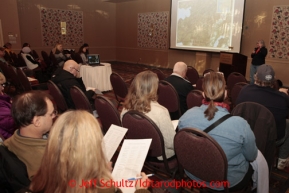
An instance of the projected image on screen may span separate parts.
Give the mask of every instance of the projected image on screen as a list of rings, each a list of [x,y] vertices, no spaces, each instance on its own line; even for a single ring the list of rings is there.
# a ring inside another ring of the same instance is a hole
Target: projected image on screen
[[[213,51],[217,52],[222,51],[226,51],[239,52],[240,46],[242,28],[243,10],[244,0],[201,0],[203,1],[195,0],[172,0],[171,27],[171,48],[187,49],[207,51]]]

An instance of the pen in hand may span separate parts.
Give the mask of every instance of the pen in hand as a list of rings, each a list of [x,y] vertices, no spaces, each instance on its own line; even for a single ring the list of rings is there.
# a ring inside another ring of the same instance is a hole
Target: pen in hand
[[[127,179],[127,180],[132,181],[133,180],[137,180],[142,178],[142,176],[138,176],[140,177],[136,177]],[[149,174],[145,176],[150,177],[154,175],[155,174]]]

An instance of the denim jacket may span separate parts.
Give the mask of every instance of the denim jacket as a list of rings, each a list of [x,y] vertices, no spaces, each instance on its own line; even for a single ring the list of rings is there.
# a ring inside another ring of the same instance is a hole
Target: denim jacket
[[[224,151],[226,155],[228,162],[228,170],[227,179],[232,187],[238,184],[242,180],[245,175],[247,171],[249,166],[249,162],[254,161],[257,156],[257,147],[255,141],[255,136],[246,120],[240,117],[236,116],[232,116],[226,120],[209,132],[209,135],[213,137],[217,141]],[[225,115],[229,113],[227,109],[217,106],[216,106],[218,110],[215,114],[214,118],[210,121],[205,117],[204,112],[207,109],[208,105],[203,105],[200,107],[195,107],[188,110],[179,120],[178,128],[180,129],[188,127],[204,130],[209,126]],[[186,173],[192,180],[201,181],[198,178],[186,171]],[[208,182],[206,187],[210,187],[210,182]],[[220,190],[224,188],[215,188],[211,188]]]

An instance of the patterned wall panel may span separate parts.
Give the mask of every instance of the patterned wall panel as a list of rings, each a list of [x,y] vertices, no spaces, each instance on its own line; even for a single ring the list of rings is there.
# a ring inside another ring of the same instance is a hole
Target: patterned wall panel
[[[44,46],[54,46],[56,42],[61,42],[66,46],[79,46],[84,43],[83,42],[83,11],[65,10],[55,9],[41,8],[41,13],[40,15],[41,21],[42,41]],[[60,22],[66,22],[66,35],[62,35],[61,33]]]
[[[272,21],[271,32],[269,50],[269,57],[273,58],[288,59],[289,59],[289,5],[286,5],[282,6],[274,6],[273,9],[273,16]]]
[[[167,49],[168,47],[168,33],[169,13],[167,12],[153,12],[151,13],[139,13],[138,16],[138,47],[146,48],[161,49]]]

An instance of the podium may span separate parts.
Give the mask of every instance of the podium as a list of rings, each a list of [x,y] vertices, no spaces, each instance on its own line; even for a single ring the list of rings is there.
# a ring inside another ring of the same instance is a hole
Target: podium
[[[224,76],[226,80],[230,73],[235,72],[241,73],[244,76],[246,76],[247,58],[247,56],[238,53],[220,52],[220,58],[219,71],[224,73]]]

